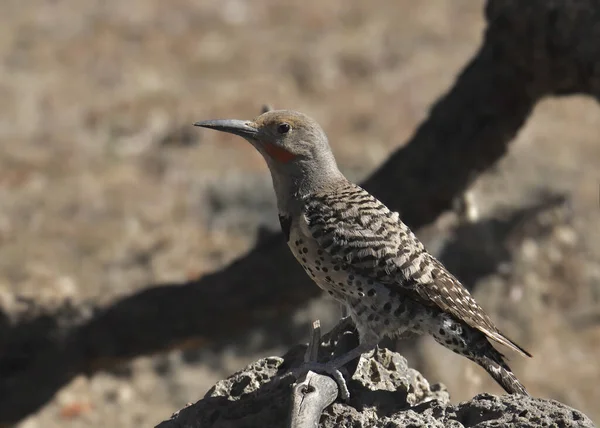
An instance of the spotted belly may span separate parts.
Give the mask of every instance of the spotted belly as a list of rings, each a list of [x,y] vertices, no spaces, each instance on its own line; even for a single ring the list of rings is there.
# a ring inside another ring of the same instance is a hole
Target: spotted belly
[[[332,297],[346,306],[349,314],[355,323],[362,341],[366,340],[377,342],[386,336],[394,336],[402,334],[408,330],[420,330],[418,308],[412,301],[403,301],[401,295],[376,280],[354,272],[348,264],[332,259],[326,252],[319,248],[313,240],[292,232],[288,244],[293,254],[305,271],[317,285]]]

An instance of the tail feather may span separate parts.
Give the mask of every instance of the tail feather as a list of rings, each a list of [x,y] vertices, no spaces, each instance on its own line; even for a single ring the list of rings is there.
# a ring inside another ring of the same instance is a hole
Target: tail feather
[[[500,363],[486,356],[484,356],[476,359],[476,362],[487,371],[490,375],[507,393],[511,394],[530,395],[525,388],[513,373],[510,368],[506,363]]]
[[[500,332],[499,331],[491,332],[486,330],[482,330],[489,338],[501,344],[510,348],[524,356],[528,357],[532,357],[532,354],[531,354],[512,340]]]
[[[492,332],[484,331],[477,327],[472,327],[443,313],[438,319],[439,323],[429,326],[429,332],[433,335],[434,339],[454,352],[466,357],[484,368],[492,378],[510,394],[516,394],[529,395],[524,387],[513,373],[507,364],[504,355],[493,346],[490,339],[510,346],[517,350],[521,350],[525,355],[529,354],[497,331]]]

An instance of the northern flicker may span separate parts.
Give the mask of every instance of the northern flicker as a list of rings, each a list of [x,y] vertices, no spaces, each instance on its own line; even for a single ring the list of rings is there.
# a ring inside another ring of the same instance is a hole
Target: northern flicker
[[[341,357],[320,365],[314,369],[334,374],[340,382],[339,368],[374,347],[386,336],[396,337],[409,334],[430,334],[440,344],[480,365],[509,393],[526,395],[527,391],[512,372],[501,353],[492,346],[490,340],[503,345],[525,356],[531,355],[499,331],[488,316],[459,281],[436,259],[426,251],[423,245],[400,219],[398,213],[392,211],[365,190],[347,180],[339,170],[325,134],[317,122],[301,113],[287,110],[276,110],[264,113],[252,121],[234,120],[213,120],[198,122],[194,125],[239,135],[253,145],[263,156],[270,170],[276,195],[281,226],[292,253],[307,273],[318,286],[345,306],[359,333],[359,346]]]

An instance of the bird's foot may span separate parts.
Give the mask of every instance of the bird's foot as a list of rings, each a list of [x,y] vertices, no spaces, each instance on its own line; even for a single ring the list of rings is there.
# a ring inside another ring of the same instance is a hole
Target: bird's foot
[[[346,402],[349,398],[350,394],[345,380],[340,369],[349,361],[341,357],[325,363],[321,363],[317,362],[319,348],[321,344],[321,336],[320,323],[318,320],[312,323],[311,336],[304,358],[303,364],[290,372],[297,380],[303,377],[310,371],[317,373],[323,373],[328,374],[337,382],[339,389],[341,398]],[[337,325],[345,325],[345,322],[352,322],[347,318]]]
[[[311,338],[306,351],[303,364],[290,372],[296,379],[300,379],[310,371],[317,373],[328,374],[335,380],[338,385],[341,397],[344,401],[348,400],[350,396],[347,384],[342,374],[341,370],[346,364],[362,355],[362,353],[368,351],[376,345],[372,343],[363,343],[342,355],[324,363],[317,362],[318,352],[321,342],[320,321],[314,321],[311,332]]]

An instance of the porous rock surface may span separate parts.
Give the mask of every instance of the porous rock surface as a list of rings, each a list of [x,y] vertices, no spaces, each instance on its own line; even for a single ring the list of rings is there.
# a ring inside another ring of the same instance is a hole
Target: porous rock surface
[[[337,400],[323,412],[319,426],[324,428],[335,427],[371,428],[420,427],[484,428],[491,427],[595,427],[590,419],[580,412],[556,401],[531,397],[481,394],[468,401],[455,405],[451,404],[449,394],[443,384],[431,384],[417,371],[408,367],[406,358],[383,347],[365,355],[361,358],[348,385],[351,397],[348,403]],[[260,359],[212,387],[201,401],[189,405],[175,414],[170,419],[159,424],[157,428],[256,427],[287,427],[293,379],[289,372],[290,368],[300,366],[306,347],[298,346],[293,348],[283,357],[271,357]],[[326,352],[332,344],[325,343],[322,351]]]

